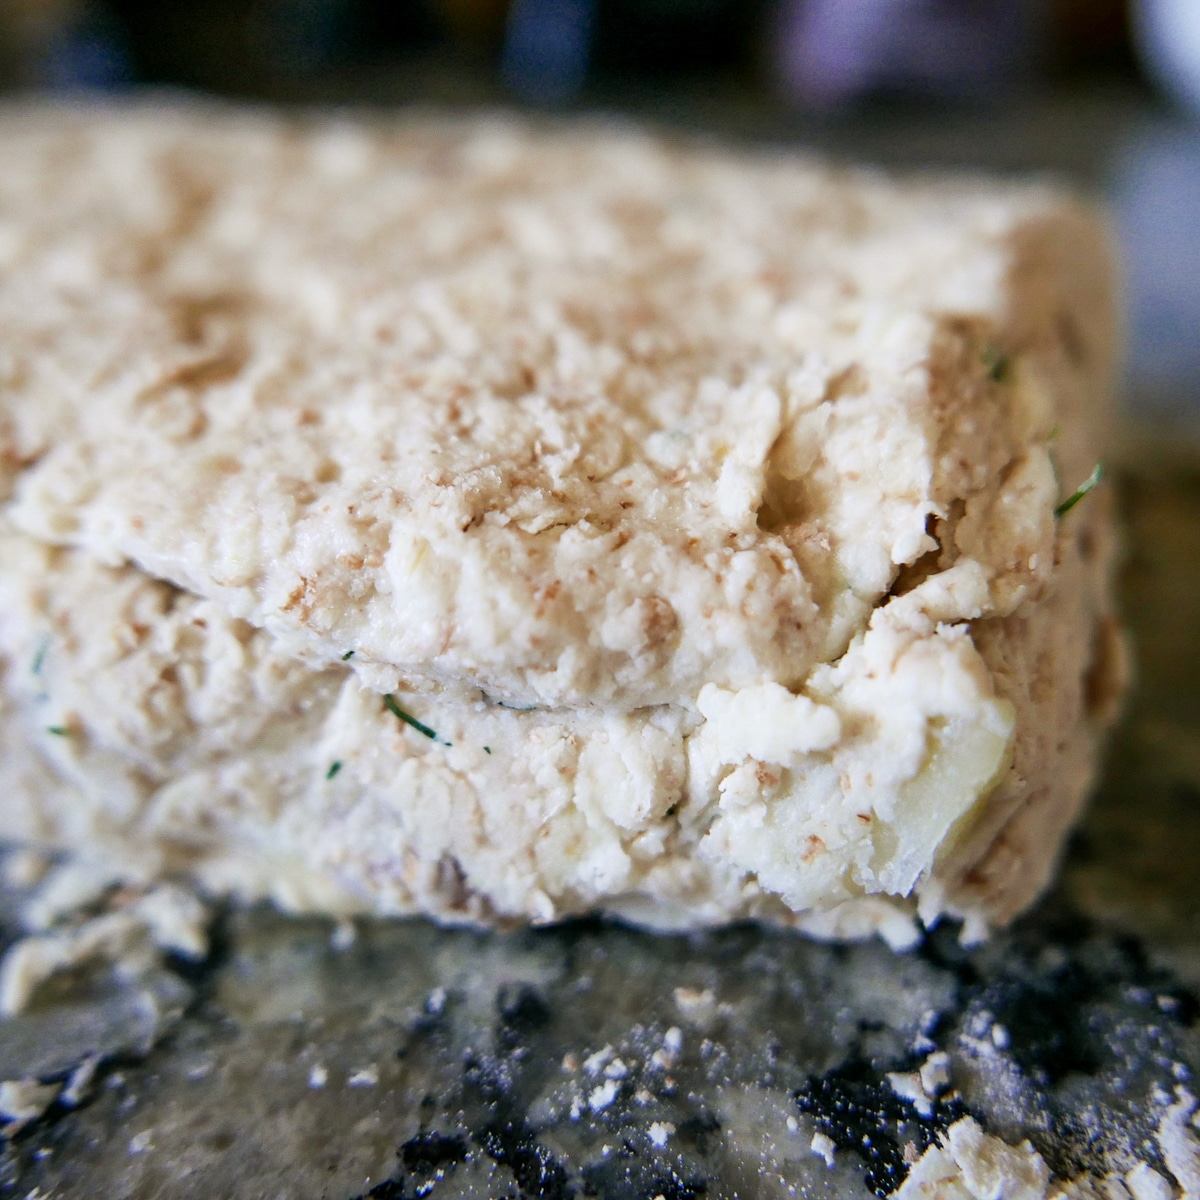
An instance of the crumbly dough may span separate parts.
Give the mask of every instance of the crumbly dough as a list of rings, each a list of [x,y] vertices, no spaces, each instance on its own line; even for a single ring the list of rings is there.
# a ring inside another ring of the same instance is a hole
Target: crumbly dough
[[[0,122],[0,582],[0,819],[22,839],[99,854],[144,880],[185,869],[209,886],[309,909],[427,913],[462,921],[547,920],[594,908],[669,927],[761,916],[834,937],[880,933],[901,946],[944,911],[968,918],[970,931],[1009,917],[1037,894],[1088,788],[1100,734],[1120,689],[1120,653],[1108,595],[1110,500],[1103,488],[1059,519],[1054,509],[1092,469],[1113,369],[1112,274],[1103,226],[1082,206],[1047,187],[888,179],[793,157],[678,145],[612,126],[529,126],[510,120],[303,121],[214,110],[80,112],[25,107]]]
[[[891,1200],[1177,1200],[1193,1200],[1200,1192],[1200,1144],[1195,1125],[1196,1100],[1184,1087],[1178,1086],[1175,1102],[1163,1112],[1154,1141],[1161,1163],[1140,1160],[1124,1173],[1114,1172],[1102,1177],[1085,1173],[1071,1180],[1053,1180],[1046,1162],[1027,1139],[1015,1146],[985,1132],[974,1118],[964,1116],[914,1162],[903,1184],[891,1194]],[[1169,1177],[1161,1171],[1165,1164]]]
[[[1050,1173],[1043,1159],[1028,1141],[1013,1146],[985,1132],[974,1119],[966,1116],[950,1127],[942,1139],[927,1150],[913,1165],[903,1184],[891,1195],[897,1200],[1045,1200],[1049,1190]]]

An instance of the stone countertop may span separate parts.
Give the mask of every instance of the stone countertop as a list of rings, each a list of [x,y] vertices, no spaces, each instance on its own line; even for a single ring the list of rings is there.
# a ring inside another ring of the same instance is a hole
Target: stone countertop
[[[1059,1177],[1127,1171],[1138,1160],[1163,1169],[1157,1123],[1200,1066],[1200,688],[1200,471],[1129,472],[1120,481],[1127,521],[1124,603],[1136,648],[1139,681],[1090,812],[1072,841],[1060,882],[1032,913],[985,945],[963,950],[951,925],[937,929],[917,952],[896,955],[877,942],[840,948],[750,926],[686,937],[661,937],[593,921],[503,936],[441,929],[420,920],[360,922],[352,931],[259,909],[219,913],[213,953],[201,964],[175,959],[136,994],[118,984],[53,994],[34,1012],[0,1026],[0,1073],[9,1078],[31,1064],[45,1078],[62,1078],[83,1058],[89,1065],[77,1107],[61,1101],[7,1140],[0,1164],[0,1196],[76,1198],[437,1197],[866,1197],[894,1190],[912,1158],[965,1113],[1011,1143],[1029,1137]],[[918,1111],[887,1078],[915,1070],[942,1051],[954,1089]]]

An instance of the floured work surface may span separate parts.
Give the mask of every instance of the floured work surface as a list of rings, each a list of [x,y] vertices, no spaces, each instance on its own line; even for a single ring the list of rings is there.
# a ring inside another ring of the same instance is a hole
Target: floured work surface
[[[0,1195],[161,1200],[287,1196],[351,1198],[644,1197],[822,1197],[861,1200],[932,1182],[931,1199],[994,1195],[1000,1168],[1007,1196],[1175,1198],[1196,1194],[1196,1073],[1200,1068],[1200,896],[1193,867],[1200,853],[1200,638],[1192,616],[1200,589],[1200,477],[1164,482],[1160,469],[1126,493],[1130,548],[1123,599],[1139,654],[1139,688],[1055,891],[1014,927],[967,951],[946,924],[922,948],[898,956],[877,942],[835,948],[759,925],[671,937],[589,922],[511,935],[447,930],[421,920],[362,921],[354,928],[257,909],[217,916],[207,959],[188,958],[189,921],[174,924],[177,954],[116,982],[99,961],[79,979],[49,978],[0,1029],[0,1101],[44,1113],[9,1122],[0,1169]],[[97,897],[90,921],[63,920],[54,940],[79,942],[100,923],[152,917],[148,896],[126,887]],[[36,864],[26,854],[6,861],[4,877],[34,894],[32,915],[48,921],[50,893],[69,900],[60,875],[34,882]],[[139,1019],[112,1022],[117,999]],[[17,932],[6,906],[4,939]]]
[[[794,160],[669,147],[629,131],[421,121],[378,128],[199,112],[90,114],[16,109],[0,118],[0,308],[2,764],[0,816],[9,835],[104,858],[134,882],[186,871],[210,889],[328,911],[417,912],[481,924],[603,910],[664,927],[758,916],[841,937],[879,931],[896,946],[944,911],[984,924],[1008,919],[1042,887],[1087,787],[1121,672],[1107,593],[1110,500],[1104,488],[1065,513],[1067,497],[1094,469],[1113,358],[1111,275],[1102,231],[1089,213],[1053,191],[949,181],[907,185]]]

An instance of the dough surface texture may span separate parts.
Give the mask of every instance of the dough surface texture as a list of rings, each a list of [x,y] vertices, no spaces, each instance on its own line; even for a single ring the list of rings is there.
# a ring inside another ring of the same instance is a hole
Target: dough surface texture
[[[1054,189],[952,180],[900,181],[799,158],[672,143],[627,129],[483,119],[300,120],[214,109],[78,111],[30,107],[0,113],[0,460],[0,814],[11,836],[104,857],[143,882],[184,871],[211,887],[303,909],[426,913],[461,922],[542,921],[596,909],[667,927],[759,916],[841,938],[878,932],[899,946],[943,912],[967,918],[971,931],[1008,919],[1039,892],[1090,783],[1100,736],[1120,689],[1120,649],[1109,602],[1110,498],[1103,487],[1061,517],[1055,510],[1094,467],[1113,371],[1112,271],[1102,222]]]

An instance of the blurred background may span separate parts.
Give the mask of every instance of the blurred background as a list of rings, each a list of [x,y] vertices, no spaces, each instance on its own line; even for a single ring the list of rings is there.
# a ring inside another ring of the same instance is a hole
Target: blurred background
[[[421,102],[445,107],[506,105],[627,113],[663,124],[751,139],[800,143],[845,158],[894,166],[963,166],[999,171],[1053,171],[1107,196],[1124,249],[1131,352],[1127,403],[1140,424],[1188,441],[1200,437],[1200,0],[0,0],[0,90],[10,95],[53,94],[85,100],[154,87],[284,103],[388,105]]]

